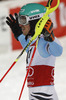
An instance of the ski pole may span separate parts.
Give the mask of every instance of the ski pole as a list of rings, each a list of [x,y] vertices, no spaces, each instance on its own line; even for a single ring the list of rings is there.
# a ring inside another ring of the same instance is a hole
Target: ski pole
[[[29,65],[25,78],[23,83],[22,88],[20,93],[19,98],[18,100],[20,100],[22,95],[23,91],[26,81],[30,68],[31,65],[35,54],[36,49],[36,45],[35,47],[31,58]]]
[[[0,80],[0,84],[6,76],[13,67],[17,62],[22,55],[31,43],[32,41],[32,39],[22,51],[20,54],[13,63],[3,76]]]

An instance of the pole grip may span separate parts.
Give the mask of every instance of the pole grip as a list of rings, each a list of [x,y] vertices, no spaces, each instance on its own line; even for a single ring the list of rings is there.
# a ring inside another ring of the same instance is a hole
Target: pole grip
[[[48,0],[48,2],[46,6],[47,7],[49,7],[51,4],[53,0]]]

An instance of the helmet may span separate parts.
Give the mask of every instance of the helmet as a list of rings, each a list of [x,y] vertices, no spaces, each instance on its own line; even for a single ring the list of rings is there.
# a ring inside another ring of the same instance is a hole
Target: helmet
[[[46,8],[46,7],[40,4],[34,3],[30,3],[25,5],[20,9],[19,14],[18,20],[20,24],[25,25],[30,24],[30,32],[32,36],[33,36],[35,32],[34,33],[35,29],[35,26],[38,21],[42,16],[43,18],[43,16],[47,9]]]
[[[25,15],[32,16],[38,14],[47,12],[46,11],[46,7],[43,6],[43,5],[35,3],[31,3],[24,5],[21,9],[19,13],[21,15]]]
[[[46,11],[46,7],[43,6],[43,5],[35,3],[30,3],[25,5],[20,9],[19,14],[19,23],[23,25],[29,24],[28,23],[29,21],[34,20],[41,18]]]

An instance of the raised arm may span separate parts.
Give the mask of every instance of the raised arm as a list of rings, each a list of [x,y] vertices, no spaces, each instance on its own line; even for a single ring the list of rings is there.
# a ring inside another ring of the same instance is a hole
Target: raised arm
[[[49,19],[46,24],[42,32],[42,36],[43,35],[39,40],[38,45],[38,50],[41,56],[46,57],[48,57],[52,55],[58,57],[56,56],[60,56],[62,54],[63,48],[60,43],[58,39],[54,36],[53,29],[53,24],[51,20]]]

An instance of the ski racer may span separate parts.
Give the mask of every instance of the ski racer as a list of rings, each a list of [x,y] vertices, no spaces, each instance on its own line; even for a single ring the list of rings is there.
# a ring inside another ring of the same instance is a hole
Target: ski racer
[[[59,41],[55,36],[53,32],[53,24],[50,18],[46,23],[41,33],[40,37],[38,37],[34,40],[33,41],[27,49],[26,52],[27,52],[26,65],[26,69],[28,69],[29,64],[34,51],[34,47],[35,49],[37,39],[38,39],[38,43],[36,48],[32,63],[31,64],[29,73],[27,79],[27,85],[29,89],[29,100],[58,100],[58,99],[54,86],[54,73],[55,63],[56,57],[60,56],[62,53],[63,49]],[[21,44],[24,49],[25,47],[29,42],[34,35],[35,33],[35,26],[39,19],[45,14],[47,9],[46,8],[46,7],[40,4],[34,3],[30,3],[25,5],[20,9],[18,16],[15,12],[15,17],[13,17],[10,13],[9,17],[5,18],[7,19],[6,22],[8,24],[12,31],[14,35],[14,37],[18,40],[16,41],[20,41]]]

